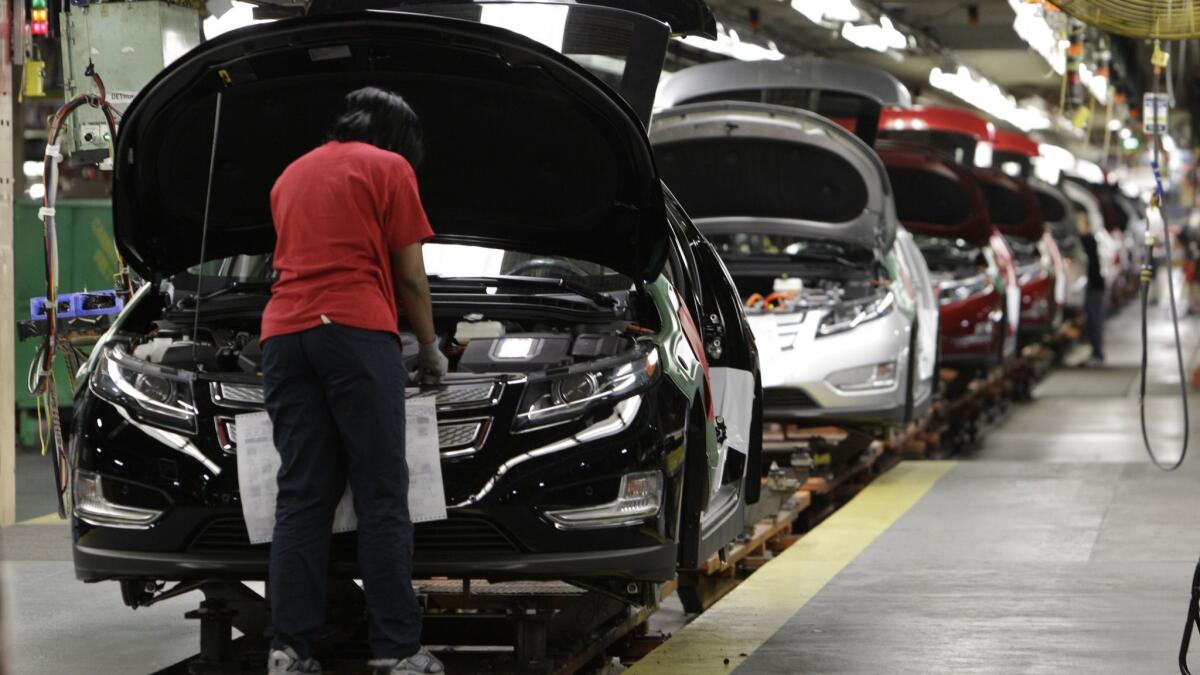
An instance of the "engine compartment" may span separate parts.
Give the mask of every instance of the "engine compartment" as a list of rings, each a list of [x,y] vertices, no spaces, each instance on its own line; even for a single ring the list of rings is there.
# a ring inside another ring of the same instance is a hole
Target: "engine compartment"
[[[452,306],[439,310],[435,301],[435,326],[441,351],[449,358],[451,373],[488,374],[518,374],[539,372],[633,352],[637,338],[654,330],[631,319],[634,311],[607,313],[608,320],[584,321],[566,319],[556,320],[534,307],[523,313],[521,301],[491,307],[489,313],[456,311]],[[242,307],[235,311],[208,305],[210,312],[195,323],[192,311],[184,312],[164,298],[162,303],[152,303],[142,313],[142,330],[125,330],[133,357],[166,367],[215,374],[260,375],[262,368],[262,348],[257,329],[259,319],[250,320]],[[419,347],[417,337],[408,331],[400,334],[406,369],[414,369]],[[646,324],[656,325],[657,317]],[[524,314],[533,318],[513,318]]]
[[[734,272],[734,280],[738,289],[742,292],[747,313],[788,313],[828,307],[871,297],[877,294],[884,281],[865,270],[857,273],[782,275],[742,272]]]

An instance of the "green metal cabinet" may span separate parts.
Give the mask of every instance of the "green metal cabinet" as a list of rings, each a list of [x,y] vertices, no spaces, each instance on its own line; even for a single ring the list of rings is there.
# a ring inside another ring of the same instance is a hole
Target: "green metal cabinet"
[[[117,271],[117,256],[112,234],[111,202],[99,199],[59,199],[56,204],[60,265],[59,292],[108,289],[114,288],[113,278]],[[14,261],[16,321],[30,319],[29,299],[46,294],[43,227],[36,214],[42,202],[19,198],[15,204],[14,223]],[[40,342],[34,340],[17,343],[15,351],[16,399],[18,418],[18,442],[30,446],[37,445],[35,398],[27,392],[26,374]],[[66,370],[61,359],[55,364],[60,404],[65,408],[70,406],[71,396]]]

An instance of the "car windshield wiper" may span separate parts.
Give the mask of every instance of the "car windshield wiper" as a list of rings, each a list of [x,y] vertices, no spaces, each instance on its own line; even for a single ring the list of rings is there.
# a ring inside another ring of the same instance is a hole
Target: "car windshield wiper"
[[[194,308],[198,303],[231,293],[260,293],[271,289],[273,282],[253,281],[236,281],[231,284],[201,295],[184,297],[179,303],[181,308],[188,306]]]
[[[566,279],[558,278],[510,276],[460,277],[443,277],[431,275],[429,280],[433,283],[440,283],[489,286],[524,286],[557,288],[583,297],[602,307],[615,308],[619,303],[615,298],[578,283]]]

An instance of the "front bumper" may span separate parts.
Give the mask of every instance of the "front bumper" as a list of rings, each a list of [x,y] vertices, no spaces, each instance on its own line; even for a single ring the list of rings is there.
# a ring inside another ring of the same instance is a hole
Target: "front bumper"
[[[787,315],[767,315],[755,317],[751,324],[759,345],[764,393],[764,418],[777,421],[799,421],[826,424],[891,424],[903,422],[907,405],[906,370],[910,364],[911,320],[898,310],[840,334],[818,337],[815,330],[820,318],[813,313],[802,323],[789,325]],[[861,391],[845,390],[832,384],[830,379],[846,371],[887,363],[894,364],[893,384],[883,387]],[[787,339],[780,336],[793,333],[794,337]]]
[[[639,548],[538,554],[522,553],[492,556],[482,559],[424,557],[418,554],[414,560],[414,577],[446,576],[456,578],[517,579],[544,579],[548,580],[619,577],[639,580],[664,582],[673,578],[677,552],[674,542]],[[241,553],[206,554],[130,551],[88,547],[75,543],[74,560],[77,578],[86,582],[116,579],[190,580],[216,578],[247,580],[265,580],[268,567],[269,547],[265,546]],[[349,578],[360,578],[357,564],[352,558],[336,557],[330,562],[331,575]]]
[[[987,367],[999,362],[1002,343],[1004,339],[1001,318],[1003,314],[1003,296],[996,291],[941,306],[940,311],[941,336],[940,341],[940,365],[951,367]]]
[[[682,446],[685,400],[676,388],[664,381],[644,392],[618,432],[538,454],[518,445],[524,439],[495,428],[483,449],[467,460],[442,458],[448,500],[463,503],[449,508],[449,520],[416,525],[414,540],[414,570],[417,575],[509,579],[569,579],[610,578],[662,582],[674,577],[682,464],[668,466],[668,457]],[[223,469],[217,476],[195,459],[158,442],[121,420],[111,405],[87,394],[77,403],[80,411],[73,440],[79,468],[161,492],[170,502],[161,519],[147,529],[135,530],[96,526],[73,518],[74,554],[77,578],[88,582],[114,579],[194,580],[204,578],[259,579],[266,577],[269,545],[250,545],[241,511],[234,456],[224,456],[202,437],[194,443]],[[614,499],[622,475],[658,470],[664,477],[660,512],[635,524],[589,529],[562,529],[549,520],[544,511],[603,504]],[[332,574],[357,575],[356,544],[352,535],[333,535]],[[535,444],[541,447],[547,436],[565,433],[546,431]],[[612,422],[600,412],[594,424]],[[464,486],[485,485],[486,489],[465,491]],[[501,461],[507,466],[503,472],[494,467]]]

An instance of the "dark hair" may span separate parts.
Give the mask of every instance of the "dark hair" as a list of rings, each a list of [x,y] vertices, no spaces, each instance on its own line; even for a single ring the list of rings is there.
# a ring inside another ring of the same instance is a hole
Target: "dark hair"
[[[421,123],[415,112],[399,94],[372,86],[368,86],[349,92],[343,100],[342,107],[329,135],[329,140],[362,142],[403,155],[414,168],[422,163],[425,153]]]

